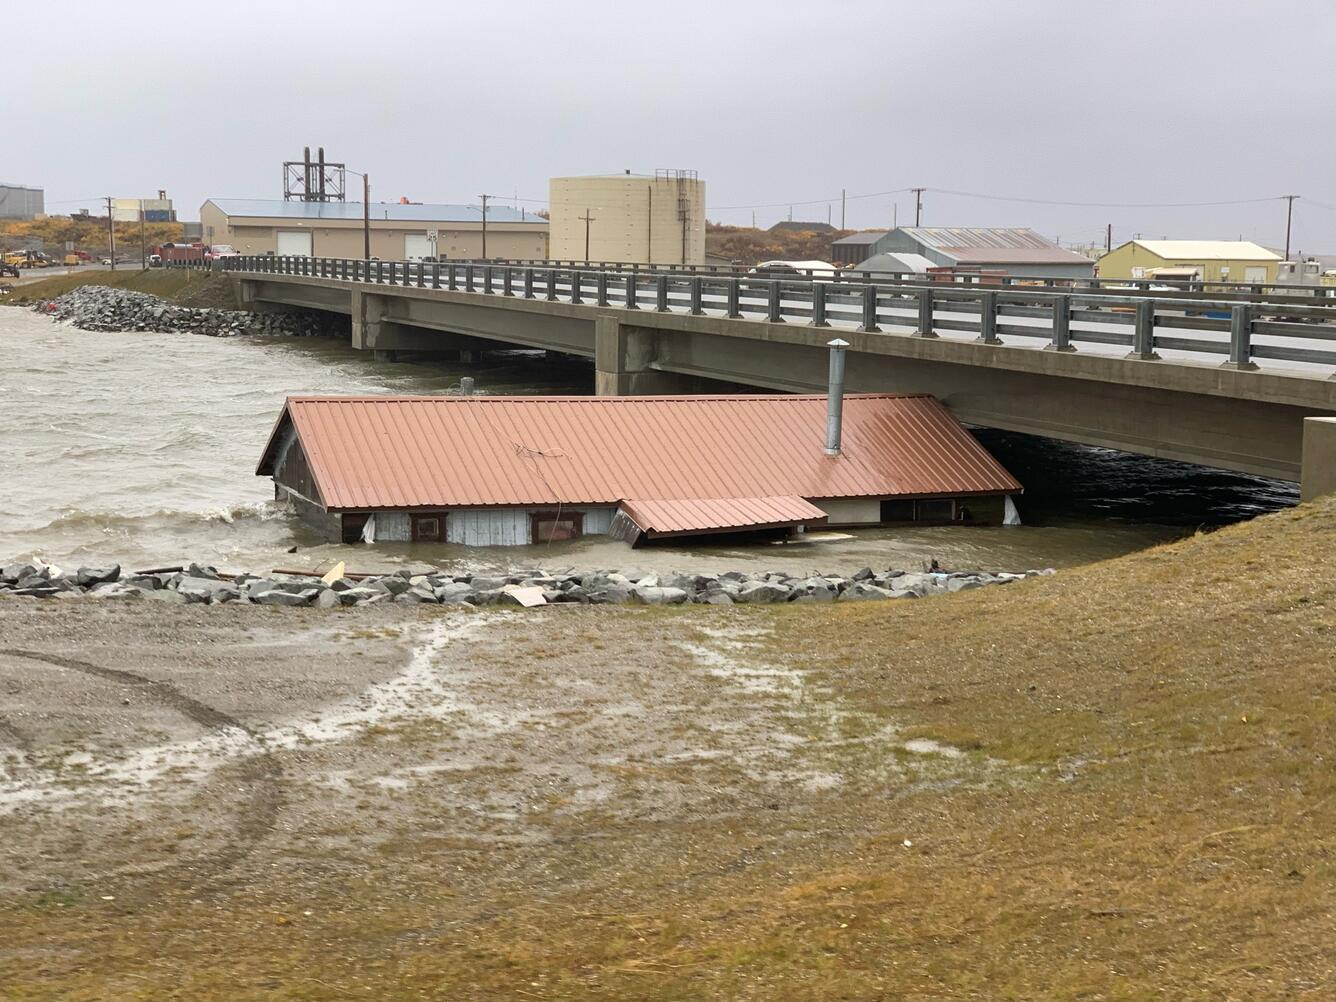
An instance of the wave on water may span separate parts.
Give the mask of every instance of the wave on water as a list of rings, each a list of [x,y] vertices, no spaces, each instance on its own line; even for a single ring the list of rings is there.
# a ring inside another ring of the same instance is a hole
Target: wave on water
[[[36,531],[64,531],[93,528],[109,531],[141,529],[150,524],[175,523],[182,525],[209,523],[236,524],[240,522],[268,522],[285,516],[286,510],[280,502],[264,501],[197,510],[160,509],[146,514],[128,515],[123,513],[69,509]]]

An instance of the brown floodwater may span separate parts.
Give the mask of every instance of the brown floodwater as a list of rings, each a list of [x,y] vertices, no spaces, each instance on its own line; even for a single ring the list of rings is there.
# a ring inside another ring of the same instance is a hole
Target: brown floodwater
[[[445,393],[466,375],[491,394],[585,393],[593,384],[589,362],[523,353],[489,355],[483,363],[378,362],[337,338],[262,339],[81,331],[15,307],[0,309],[0,561],[37,556],[63,566],[118,561],[130,568],[194,560],[224,568],[262,572],[281,566],[316,568],[344,558],[351,569],[379,569],[420,562],[465,570],[484,566],[805,571],[852,572],[862,566],[915,568],[934,560],[949,568],[1017,570],[1066,566],[1109,557],[1297,502],[1295,485],[986,430],[978,436],[1028,488],[1018,503],[1025,525],[1011,527],[874,529],[822,534],[804,543],[629,548],[601,537],[537,547],[477,549],[453,545],[392,544],[352,547],[322,543],[272,500],[271,481],[254,475],[254,467],[286,394]]]

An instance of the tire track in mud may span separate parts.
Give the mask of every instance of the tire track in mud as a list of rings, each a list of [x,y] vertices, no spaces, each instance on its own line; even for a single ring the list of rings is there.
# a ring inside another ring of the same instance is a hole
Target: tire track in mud
[[[0,654],[66,669],[134,688],[159,704],[175,710],[201,726],[213,731],[238,730],[255,739],[260,752],[240,757],[231,767],[249,795],[238,811],[238,822],[231,837],[217,851],[153,871],[142,879],[149,882],[170,881],[196,891],[216,890],[227,885],[226,874],[244,860],[275,827],[284,799],[279,783],[283,770],[272,752],[265,749],[255,731],[239,720],[183,693],[173,685],[131,672],[40,652],[15,649],[0,649]]]

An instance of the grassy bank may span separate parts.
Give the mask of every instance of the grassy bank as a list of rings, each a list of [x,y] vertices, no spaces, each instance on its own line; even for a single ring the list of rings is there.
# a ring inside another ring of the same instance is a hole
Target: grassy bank
[[[55,298],[79,287],[89,285],[111,286],[150,294],[187,306],[235,308],[231,286],[225,278],[195,271],[173,269],[87,270],[15,285],[10,295],[0,300],[2,305],[27,305]]]
[[[225,890],[118,891],[115,902],[52,898],[39,882],[0,905],[0,980],[13,998],[534,999],[1330,999],[1336,912],[1336,498],[1127,557],[1013,585],[912,602],[774,608],[602,610],[493,619],[493,644],[468,653],[469,671],[497,670],[491,687],[532,706],[568,689],[610,694],[603,712],[513,733],[542,732],[548,762],[579,735],[599,732],[634,704],[687,703],[736,668],[674,653],[745,634],[751,694],[735,725],[762,722],[759,756],[786,745],[803,769],[776,774],[758,758],[697,747],[696,755],[581,753],[580,766],[606,778],[611,796],[579,802],[541,773],[516,794],[505,787],[522,760],[489,751],[478,796],[505,790],[504,812],[458,812],[440,801],[467,773],[448,770],[413,788],[358,787],[347,820],[327,787],[308,818],[294,809]],[[484,735],[417,720],[367,731],[358,748],[365,759],[420,763],[444,747],[463,757]],[[666,693],[611,693],[619,671],[641,663],[674,680]],[[132,864],[149,874],[180,850],[139,849]],[[72,851],[96,853],[69,816]],[[575,681],[594,665],[608,674]]]

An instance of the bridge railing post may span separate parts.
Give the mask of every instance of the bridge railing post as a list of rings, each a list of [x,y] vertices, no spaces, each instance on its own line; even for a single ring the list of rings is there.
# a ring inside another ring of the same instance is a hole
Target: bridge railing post
[[[427,271],[427,263],[420,261],[415,264],[417,284],[418,289],[426,287]]]
[[[545,297],[546,301],[556,301],[557,297],[557,270],[554,268],[547,268],[545,275]]]
[[[502,272],[503,283],[502,294],[506,296],[514,297],[514,293],[512,285],[512,273],[513,269],[508,265],[503,267]]]
[[[493,266],[489,264],[483,264],[483,294],[493,294],[494,290],[493,284],[494,272]]]
[[[660,272],[655,277],[656,312],[669,312],[668,299],[668,278],[667,274]]]
[[[782,283],[778,280],[771,280],[768,285],[767,320],[771,323],[783,323],[782,310]]]
[[[465,292],[475,292],[475,274],[476,266],[472,263],[465,265]]]
[[[1230,368],[1253,370],[1259,368],[1251,358],[1251,342],[1253,311],[1253,303],[1234,303],[1231,312],[1230,335],[1230,346],[1228,360],[1224,365]]]
[[[809,288],[812,302],[812,309],[811,326],[818,327],[830,327],[826,314],[828,287],[826,283],[814,281]]]
[[[870,284],[863,287],[861,295],[862,320],[858,330],[862,332],[880,332],[877,315],[878,299],[877,295],[878,291],[876,286]]]
[[[534,270],[532,266],[525,266],[523,273],[523,298],[528,299],[534,299]]]
[[[702,301],[703,297],[703,291],[702,280],[699,275],[693,275],[689,280],[689,291],[690,311],[691,315],[703,315]]]
[[[726,290],[727,294],[727,316],[731,318],[739,318],[742,316],[740,308],[740,283],[738,278],[734,277],[727,280]]]
[[[980,293],[980,335],[977,341],[987,344],[1002,344],[997,335],[997,314],[998,304],[996,291],[987,290]]]
[[[938,337],[933,327],[934,315],[934,290],[930,288],[924,288],[917,291],[918,321],[916,335],[920,337]]]
[[[458,288],[458,276],[457,265],[451,261],[446,264],[446,288],[450,291],[456,291]]]
[[[1156,302],[1152,299],[1143,299],[1136,304],[1135,321],[1132,351],[1125,357],[1142,360],[1158,360],[1160,356],[1155,351],[1154,331],[1156,320],[1155,312]]]
[[[638,309],[638,270],[633,266],[632,270],[623,275],[624,295],[624,308],[631,310]]]
[[[570,276],[570,302],[573,304],[579,304],[583,302],[582,293],[583,272],[577,268],[572,268]]]
[[[598,306],[609,306],[608,291],[608,275],[607,271],[602,269],[597,273],[596,280],[596,302]]]
[[[1071,299],[1068,295],[1059,294],[1054,297],[1052,305],[1052,337],[1049,345],[1045,346],[1045,350],[1050,350],[1064,352],[1071,352],[1077,350],[1070,342],[1070,327]]]

